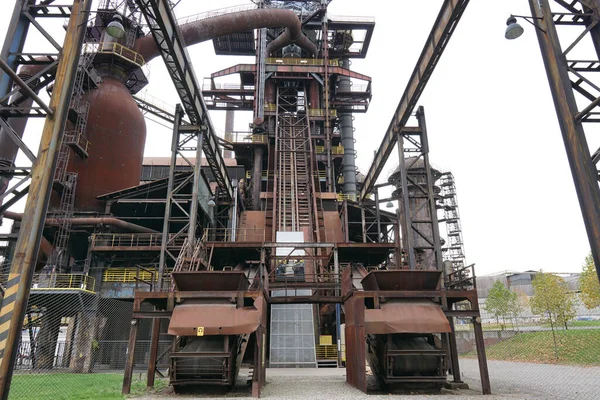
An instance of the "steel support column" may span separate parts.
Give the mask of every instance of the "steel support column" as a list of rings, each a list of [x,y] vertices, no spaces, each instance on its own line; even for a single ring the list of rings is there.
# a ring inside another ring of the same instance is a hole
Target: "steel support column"
[[[50,103],[50,107],[54,112],[53,116],[47,116],[42,134],[37,160],[33,168],[30,189],[12,264],[7,283],[7,288],[0,312],[0,394],[3,399],[8,398],[9,389],[16,357],[37,257],[39,249],[56,166],[56,162],[67,117],[80,54],[92,0],[76,0],[73,5],[71,17],[70,17]]]
[[[568,72],[566,59],[561,48],[555,24],[548,0],[529,0],[530,7],[536,28],[536,32],[550,87],[564,143],[584,221],[597,273],[600,280],[600,189],[598,185],[598,171],[592,159],[581,121],[577,120],[578,109]]]
[[[122,389],[122,394],[126,395],[130,393],[132,380],[133,369],[135,357],[135,348],[137,336],[137,333],[140,321],[137,319],[132,319],[130,333],[128,343],[126,364],[125,367],[123,384]]]
[[[472,322],[474,326],[474,331],[476,344],[476,348],[479,366],[481,382],[482,384],[482,394],[491,394],[491,388],[488,369],[485,349],[485,345],[481,323],[481,317],[473,317]]]
[[[147,387],[154,387],[157,360],[158,350],[160,331],[160,318],[154,318],[152,322],[152,329],[150,347],[150,352],[148,364],[147,377]]]

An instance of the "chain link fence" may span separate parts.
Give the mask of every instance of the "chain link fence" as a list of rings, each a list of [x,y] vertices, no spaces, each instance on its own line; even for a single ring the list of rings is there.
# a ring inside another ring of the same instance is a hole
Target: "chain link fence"
[[[528,398],[559,399],[597,399],[600,386],[597,379],[600,374],[600,314],[573,320],[564,327],[552,327],[538,319],[522,318],[514,321],[503,329],[494,323],[483,323],[483,334],[492,389],[492,393],[512,395],[517,393]],[[458,320],[456,324],[457,340],[462,378],[476,390],[481,387],[473,326],[469,320]]]
[[[127,350],[133,303],[131,299],[101,298],[101,284],[88,275],[78,274],[59,274],[44,270],[34,276],[26,314],[17,354],[9,399],[65,398],[121,398],[120,392],[127,355]],[[144,389],[150,349],[151,320],[142,320],[136,345],[134,369],[137,373],[133,388]],[[171,339],[165,335],[160,335],[158,353],[162,356],[158,364],[159,369],[166,370],[168,359],[164,356],[171,344]],[[0,283],[6,281],[6,265],[0,274]],[[167,384],[159,379],[158,386]],[[166,332],[165,324],[161,331]]]

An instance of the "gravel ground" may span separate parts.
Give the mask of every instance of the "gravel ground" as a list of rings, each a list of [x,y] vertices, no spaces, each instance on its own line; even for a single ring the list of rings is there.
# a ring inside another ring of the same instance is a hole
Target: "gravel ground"
[[[262,399],[310,399],[320,400],[343,399],[366,399],[370,400],[391,399],[422,400],[422,399],[449,400],[475,399],[486,400],[553,399],[567,400],[571,399],[594,400],[600,398],[597,394],[600,390],[600,368],[590,368],[496,361],[489,361],[489,369],[492,382],[493,396],[482,396],[477,360],[461,360],[461,371],[464,381],[469,384],[470,390],[443,391],[437,395],[414,394],[410,395],[392,395],[384,393],[366,395],[345,383],[345,369],[267,369],[267,383],[262,392]],[[201,395],[175,396],[171,389],[155,395],[144,397],[139,399],[246,399],[250,400],[250,389],[244,385],[228,393],[216,393]],[[240,374],[240,381],[245,381],[244,370]]]

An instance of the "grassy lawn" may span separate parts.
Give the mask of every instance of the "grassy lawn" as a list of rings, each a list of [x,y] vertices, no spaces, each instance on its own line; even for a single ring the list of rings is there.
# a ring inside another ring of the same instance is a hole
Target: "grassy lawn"
[[[592,366],[600,366],[600,330],[564,330],[556,331],[557,347],[555,348],[551,331],[523,333],[512,338],[487,347],[486,352],[488,359],[496,360],[517,361],[550,364],[558,364]],[[466,357],[475,357],[475,352],[466,353]]]
[[[111,373],[79,374],[18,374],[13,377],[9,399],[40,399],[67,400],[100,399],[104,400],[113,399],[123,399],[127,397],[121,394],[123,375]],[[143,373],[141,381],[139,373],[134,375],[131,391],[132,396],[146,394],[145,375]],[[156,379],[154,392],[160,390],[167,385],[167,380]]]

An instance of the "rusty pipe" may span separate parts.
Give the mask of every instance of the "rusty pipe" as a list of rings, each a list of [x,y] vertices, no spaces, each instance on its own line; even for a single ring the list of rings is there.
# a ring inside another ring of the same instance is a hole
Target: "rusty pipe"
[[[285,27],[285,32],[270,44],[269,48],[276,50],[282,45],[295,43],[312,55],[317,54],[317,47],[302,32],[301,24],[295,13],[290,10],[265,8],[231,13],[189,23],[179,26],[185,45],[189,46],[219,37],[255,29]],[[156,57],[160,54],[156,46],[154,39],[150,34],[136,40],[135,49],[147,62]]]
[[[105,225],[113,226],[137,233],[160,233],[156,231],[142,226],[124,221],[123,220],[111,217],[87,217],[85,218],[72,218],[70,223],[74,226]],[[7,211],[3,212],[3,217],[16,221],[20,221],[24,214]],[[59,225],[60,223],[59,219],[53,218],[47,218],[45,224],[46,225]]]

